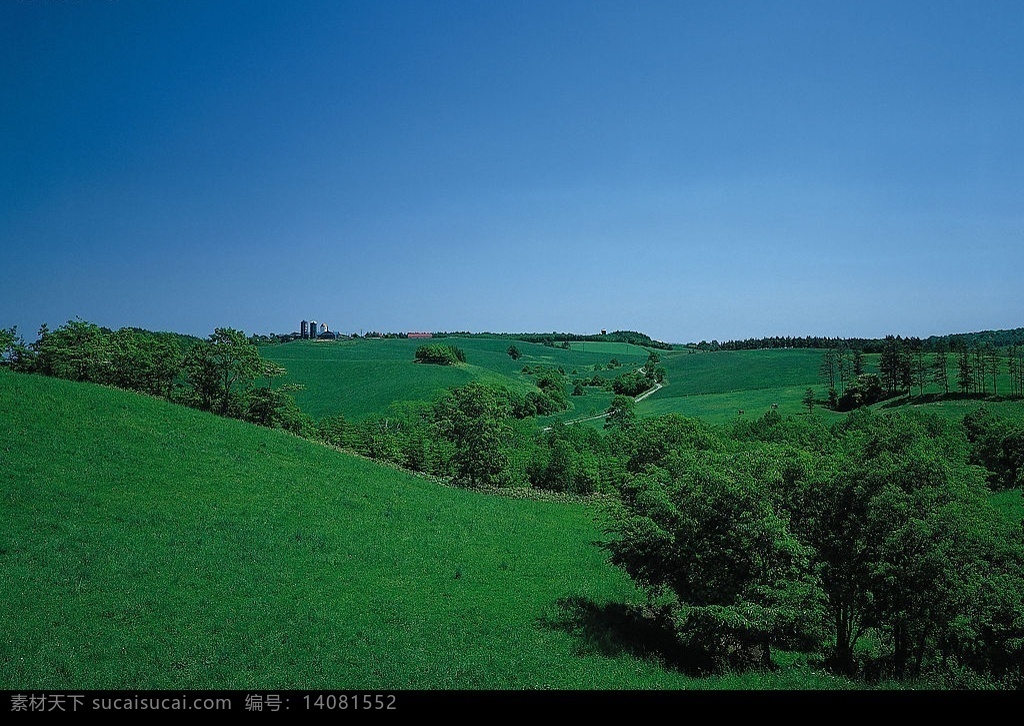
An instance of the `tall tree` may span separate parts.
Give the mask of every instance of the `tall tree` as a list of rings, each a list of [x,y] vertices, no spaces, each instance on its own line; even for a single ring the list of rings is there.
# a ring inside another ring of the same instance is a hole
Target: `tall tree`
[[[838,351],[838,374],[840,382],[840,392],[845,394],[846,386],[851,377],[851,372],[852,368],[851,361],[851,351],[846,347],[844,342]]]
[[[217,328],[208,338],[195,344],[185,356],[184,367],[187,380],[192,387],[201,408],[230,416],[240,417],[243,413],[241,393],[249,389],[262,371],[262,362],[257,348],[251,344],[242,331],[230,328]]]
[[[806,520],[810,543],[815,548],[835,630],[835,648],[829,662],[840,671],[853,672],[855,644],[871,628],[881,635],[896,677],[918,674],[929,659],[964,658],[978,640],[993,636],[979,634],[993,616],[984,611],[986,598],[1005,587],[1008,601],[1020,590],[1020,573],[1012,562],[999,562],[998,550],[1013,547],[1019,552],[1020,528],[1009,523],[990,505],[981,470],[947,455],[945,442],[936,441],[935,427],[908,416],[847,418],[843,429],[856,435],[843,437],[847,462],[817,488],[815,497],[807,501],[814,511]],[[1011,618],[1024,616],[1018,603],[1008,603]]]
[[[22,336],[17,334],[17,325],[7,329],[0,329],[0,366],[5,366],[13,370],[21,372],[32,372],[34,365],[35,355],[31,348],[26,344]]]
[[[993,395],[998,395],[998,375],[1001,367],[1000,362],[999,350],[993,344],[989,343],[984,346],[985,371],[991,375],[993,390],[992,388]]]
[[[636,421],[636,416],[635,409],[636,405],[634,400],[631,396],[619,394],[614,396],[604,423],[604,428],[630,429]]]
[[[970,353],[966,348],[961,348],[957,354],[957,384],[961,393],[972,393],[975,378]]]
[[[974,375],[974,388],[975,392],[983,394],[987,393],[987,364],[985,352],[983,346],[976,346],[973,350],[973,363],[972,368]]]
[[[911,351],[911,377],[914,385],[918,386],[919,395],[923,396],[925,386],[928,381],[928,377],[929,370],[926,364],[923,347],[919,339],[915,339],[912,344]]]
[[[69,321],[51,332],[45,325],[40,330],[40,336],[32,345],[36,355],[35,371],[43,374],[74,381],[85,381],[99,383],[109,383],[109,375],[112,352],[108,330],[81,319]]]
[[[854,349],[852,356],[853,377],[856,378],[864,374],[864,355],[862,349]]]
[[[837,350],[830,348],[824,352],[819,367],[819,376],[829,389],[835,389],[840,357]]]
[[[1007,365],[1007,371],[1010,377],[1011,385],[1011,396],[1018,397],[1024,396],[1024,348],[1016,343],[1012,343],[1008,352]]]
[[[472,382],[459,388],[452,389],[434,404],[432,415],[433,427],[435,434],[453,444],[453,461],[456,477],[472,486],[496,484],[509,459],[505,444],[511,437],[511,409],[507,398],[493,387],[477,382]]]
[[[934,383],[942,387],[945,394],[949,394],[948,355],[944,347],[937,351],[933,358],[931,369],[931,375],[930,380]]]
[[[885,338],[879,361],[879,370],[881,378],[887,392],[891,395],[903,390],[908,390],[911,384],[911,370],[910,359],[907,353],[904,341],[899,337],[890,335]]]
[[[802,401],[803,405],[807,407],[809,413],[813,412],[813,408],[815,403],[815,396],[814,392],[812,388],[807,388],[804,394]]]

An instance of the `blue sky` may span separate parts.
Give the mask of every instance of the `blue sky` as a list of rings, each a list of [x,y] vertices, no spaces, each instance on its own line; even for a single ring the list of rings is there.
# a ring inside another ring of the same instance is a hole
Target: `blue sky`
[[[1024,325],[1020,284],[1024,255],[1024,9],[1020,2],[518,2],[224,2],[97,0],[13,0],[0,6],[0,326],[18,325],[23,334],[78,316],[114,328],[127,325],[205,335],[222,324],[258,332],[288,332],[310,316],[340,330],[595,331],[633,328],[673,343],[770,335],[926,335]]]

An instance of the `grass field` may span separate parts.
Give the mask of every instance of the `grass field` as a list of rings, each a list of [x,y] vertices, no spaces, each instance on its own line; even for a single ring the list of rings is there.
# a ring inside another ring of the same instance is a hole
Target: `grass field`
[[[590,342],[582,341],[570,342],[570,350],[582,353],[595,353],[609,357],[615,357],[621,362],[625,363],[627,359],[637,361],[641,364],[645,361],[648,355],[648,350],[640,346],[619,342],[594,341]]]
[[[818,373],[823,351],[800,349],[700,352],[675,351],[662,355],[661,365],[667,369],[669,385],[637,405],[637,411],[642,417],[673,413],[700,418],[713,423],[725,423],[738,417],[741,409],[745,418],[761,416],[775,404],[781,415],[809,415],[801,400],[808,387],[815,392],[818,404],[811,415],[835,421],[846,415],[826,409],[827,390]],[[940,390],[936,383],[925,386],[925,396],[903,396],[873,405],[876,410],[888,410],[905,406],[921,407],[951,418],[959,418],[982,405],[1012,415],[1024,415],[1024,403],[975,397],[939,396]],[[865,355],[865,372],[877,373],[878,355]],[[1009,386],[1008,376],[1000,376],[999,384],[1005,392]],[[955,380],[955,370],[950,362],[951,382]]]
[[[662,356],[660,365],[666,369],[670,386],[654,395],[660,399],[755,390],[761,391],[801,387],[801,391],[809,386],[819,386],[818,368],[821,360],[821,351],[805,350],[764,350],[760,351],[725,351],[710,353],[671,352]]]
[[[260,349],[264,356],[283,365],[289,372],[282,382],[301,383],[305,388],[295,394],[299,407],[316,418],[341,412],[354,420],[382,413],[391,403],[408,400],[433,400],[441,390],[473,380],[496,383],[526,392],[533,389],[533,380],[520,371],[525,366],[547,365],[563,367],[569,381],[576,377],[591,377],[595,363],[604,367],[614,357],[624,365],[614,371],[602,370],[601,375],[610,376],[642,366],[648,350],[624,343],[574,342],[569,350],[518,341],[481,338],[445,338],[438,341],[459,346],[466,352],[467,365],[451,367],[414,364],[414,351],[424,341],[392,339],[327,342],[297,342]],[[686,350],[658,351],[669,384],[639,404],[636,411],[643,417],[675,412],[721,424],[742,416],[761,416],[775,404],[781,415],[807,415],[802,401],[806,388],[812,388],[823,405],[828,395],[818,373],[823,351],[806,349],[700,352]],[[938,385],[928,384],[925,398],[901,398],[875,405],[879,410],[904,405],[925,406],[950,417],[960,417],[982,403],[975,399],[937,398]],[[586,396],[570,398],[570,410],[541,419],[540,424],[591,417],[606,411],[614,395],[588,387]],[[1021,403],[992,401],[984,404],[1020,413]],[[833,420],[843,416],[819,405],[812,414]],[[878,355],[866,355],[865,371],[877,373]],[[523,356],[514,362],[505,351],[514,343]],[[999,385],[1006,391],[1010,382],[1002,375]],[[950,368],[951,382],[956,379],[951,356]]]
[[[439,688],[653,688],[837,687],[849,684],[796,664],[769,675],[693,679],[661,664],[622,622],[620,603],[637,602],[641,596],[592,543],[602,536],[587,505],[516,500],[444,487],[289,436],[113,389],[0,371],[0,483],[0,688],[22,690],[72,689],[297,688],[374,689]]]
[[[593,364],[603,365],[616,355],[624,365],[642,365],[648,355],[644,349],[624,344],[587,343],[587,350],[567,350],[518,341],[481,338],[445,338],[432,341],[462,347],[466,354],[468,364],[452,367],[416,364],[413,353],[423,340],[381,339],[334,341],[301,341],[260,348],[261,355],[284,366],[289,373],[280,382],[302,384],[305,388],[296,393],[296,401],[302,410],[317,418],[338,413],[357,419],[380,413],[394,402],[413,400],[433,401],[439,391],[475,380],[495,383],[523,391],[535,390],[532,379],[521,372],[524,366],[548,365],[563,368],[571,381],[573,369],[591,371]],[[607,345],[629,348],[627,352],[590,351],[590,346]],[[522,356],[517,362],[508,357],[507,350],[512,343],[520,350]],[[565,417],[582,415],[570,410]]]

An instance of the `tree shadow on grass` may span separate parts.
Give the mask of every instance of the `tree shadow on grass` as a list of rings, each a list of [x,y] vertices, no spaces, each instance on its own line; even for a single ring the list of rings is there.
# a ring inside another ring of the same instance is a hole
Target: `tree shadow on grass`
[[[608,657],[615,657],[627,654],[639,658],[660,661],[665,667],[670,667],[690,675],[700,675],[715,671],[715,663],[701,650],[686,647],[679,642],[668,621],[657,613],[637,606],[614,602],[599,604],[587,598],[574,596],[559,599],[556,603],[557,609],[553,615],[542,619],[541,623],[544,627],[569,633],[579,641],[581,654],[597,654]]]
[[[947,394],[943,393],[931,393],[909,396],[902,394],[889,399],[878,406],[883,409],[891,409],[906,406],[958,401],[1001,402],[1015,399],[1008,396],[978,393],[951,392]]]

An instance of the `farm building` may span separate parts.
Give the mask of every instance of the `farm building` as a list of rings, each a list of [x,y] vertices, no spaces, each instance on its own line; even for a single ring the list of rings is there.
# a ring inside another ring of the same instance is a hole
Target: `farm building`
[[[329,330],[328,324],[321,322],[320,324],[315,320],[302,320],[300,323],[300,337],[303,339],[335,339],[337,336]]]

